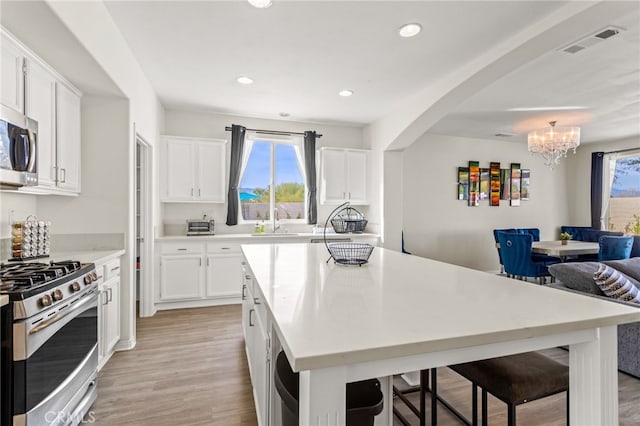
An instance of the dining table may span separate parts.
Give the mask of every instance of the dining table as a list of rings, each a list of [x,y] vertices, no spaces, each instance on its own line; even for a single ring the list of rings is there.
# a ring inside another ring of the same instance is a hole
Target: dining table
[[[564,262],[570,256],[597,254],[599,253],[599,243],[595,242],[577,241],[569,240],[563,245],[561,240],[555,241],[534,241],[532,245],[532,253],[545,254],[558,257]]]
[[[615,425],[618,420],[617,325],[640,321],[640,309],[583,295],[523,282],[468,268],[376,247],[367,263],[359,267],[327,262],[327,250],[320,244],[255,244],[242,246],[247,276],[255,285],[256,296],[266,309],[267,325],[271,338],[269,348],[281,347],[293,370],[299,373],[299,425],[341,426],[346,424],[346,383],[407,372],[567,345],[569,349],[570,385],[570,425]],[[375,424],[389,425],[393,423],[389,385],[385,393],[385,410]],[[569,244],[576,250],[594,250],[582,244]],[[271,381],[269,394],[276,394]],[[266,424],[278,424],[273,417]]]

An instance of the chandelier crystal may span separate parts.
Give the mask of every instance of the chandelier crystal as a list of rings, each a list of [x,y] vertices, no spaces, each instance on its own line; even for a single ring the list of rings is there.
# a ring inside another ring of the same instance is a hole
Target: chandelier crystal
[[[555,127],[556,121],[551,121],[549,128],[533,131],[528,134],[528,150],[532,153],[540,154],[544,159],[546,165],[552,168],[559,163],[560,158],[567,156],[567,150],[573,149],[574,154],[577,148],[580,144],[580,127]]]

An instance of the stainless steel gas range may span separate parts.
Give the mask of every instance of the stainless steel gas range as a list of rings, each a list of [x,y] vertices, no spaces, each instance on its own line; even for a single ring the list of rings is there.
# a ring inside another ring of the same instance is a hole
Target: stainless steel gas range
[[[2,415],[0,423],[8,425],[75,425],[82,421],[97,396],[96,384],[98,360],[97,332],[98,278],[93,264],[66,261],[64,262],[8,264],[0,264],[0,294],[7,294],[11,301],[2,312],[1,325],[1,388],[0,392]]]

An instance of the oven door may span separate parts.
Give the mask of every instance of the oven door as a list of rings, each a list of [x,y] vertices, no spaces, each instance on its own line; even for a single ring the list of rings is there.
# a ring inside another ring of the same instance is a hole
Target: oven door
[[[90,405],[96,397],[95,380],[97,373],[98,358],[97,339],[97,309],[98,291],[94,290],[67,302],[60,308],[14,323],[13,395],[13,425],[68,424],[72,415],[78,415],[78,404]]]

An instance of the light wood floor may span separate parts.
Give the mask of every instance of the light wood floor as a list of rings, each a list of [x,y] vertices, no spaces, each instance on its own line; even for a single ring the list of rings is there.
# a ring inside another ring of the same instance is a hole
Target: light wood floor
[[[217,307],[161,311],[151,318],[138,319],[137,344],[135,350],[116,353],[99,374],[98,399],[92,408],[92,417],[97,425],[148,425],[152,426],[175,425],[257,425],[242,335],[240,304]],[[521,405],[517,410],[518,425],[565,425],[565,394],[555,396]],[[438,372],[439,393],[463,413],[470,416],[471,406],[471,388],[469,383],[448,369],[442,367]],[[640,425],[640,380],[619,372],[620,425]],[[489,396],[489,424],[506,424],[505,404]],[[439,405],[439,424],[444,426],[462,424]],[[542,353],[568,364],[568,352],[560,349],[551,349]],[[413,424],[418,424],[417,418],[397,400],[395,404]],[[417,393],[409,398],[417,400]],[[400,425],[396,418],[394,425]]]

